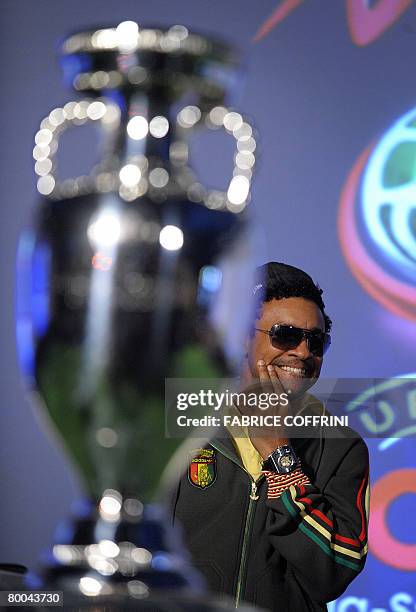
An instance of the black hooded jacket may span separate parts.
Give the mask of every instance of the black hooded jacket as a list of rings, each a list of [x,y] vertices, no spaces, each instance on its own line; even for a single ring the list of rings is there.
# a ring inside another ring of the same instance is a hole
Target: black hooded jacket
[[[224,433],[224,437],[215,438],[206,447],[214,458],[209,476],[203,487],[193,484],[192,473],[183,474],[174,493],[172,510],[174,523],[182,526],[184,538],[195,567],[204,575],[211,590],[234,597],[237,608],[240,602],[249,602],[272,612],[326,611],[326,603],[339,597],[363,568],[367,550],[368,486],[368,450],[361,438],[351,437],[291,440],[311,484],[287,489],[279,499],[267,500],[267,481],[263,476],[255,483],[242,464],[232,438]]]

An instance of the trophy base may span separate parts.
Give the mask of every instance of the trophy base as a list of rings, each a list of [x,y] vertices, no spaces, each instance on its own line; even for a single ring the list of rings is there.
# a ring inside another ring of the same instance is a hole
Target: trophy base
[[[157,505],[143,506],[136,500],[140,512],[116,517],[96,511],[92,505],[85,506],[75,520],[59,526],[56,535],[57,543],[43,556],[43,566],[39,574],[29,573],[26,578],[26,589],[50,589],[64,592],[65,597],[85,598],[86,605],[101,598],[130,599],[135,602],[152,597],[154,592],[184,592],[196,596],[204,591],[204,580],[191,566],[188,555],[181,544],[179,530],[171,525],[162,507]]]
[[[63,592],[63,610],[90,612],[123,612],[128,609],[143,612],[231,612],[236,609],[234,600],[226,596],[216,596],[206,591],[202,577],[191,566],[188,555],[181,544],[178,529],[170,524],[162,506],[154,505],[143,506],[137,501],[136,507],[141,506],[142,513],[115,521],[94,510],[91,504],[78,507],[78,518],[59,527],[56,534],[58,541],[47,554],[41,574],[29,573],[26,577],[24,589]],[[251,606],[241,605],[241,612],[255,612]],[[36,610],[49,610],[49,607],[38,606]]]

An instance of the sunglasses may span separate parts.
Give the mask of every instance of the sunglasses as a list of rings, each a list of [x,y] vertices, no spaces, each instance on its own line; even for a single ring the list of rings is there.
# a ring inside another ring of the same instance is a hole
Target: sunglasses
[[[318,330],[309,330],[296,327],[289,325],[274,324],[270,330],[266,330],[255,328],[258,331],[269,334],[272,346],[278,349],[285,350],[295,349],[305,338],[309,350],[314,356],[322,357],[329,347],[331,343],[331,338],[330,334],[322,332]]]

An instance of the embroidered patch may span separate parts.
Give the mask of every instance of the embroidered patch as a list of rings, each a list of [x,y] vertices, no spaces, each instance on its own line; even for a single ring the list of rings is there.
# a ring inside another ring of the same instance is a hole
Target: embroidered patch
[[[215,453],[214,450],[208,449],[199,449],[196,451],[192,451],[193,458],[191,460],[188,471],[188,479],[191,484],[198,488],[205,489],[210,486],[215,482],[217,474]]]

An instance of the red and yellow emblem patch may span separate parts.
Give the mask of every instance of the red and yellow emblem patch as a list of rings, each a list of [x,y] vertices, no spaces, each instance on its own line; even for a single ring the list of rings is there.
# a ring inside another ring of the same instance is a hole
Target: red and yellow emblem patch
[[[195,451],[192,452],[193,457],[191,460],[188,471],[188,478],[191,484],[201,489],[205,489],[214,483],[217,475],[216,468],[216,460],[214,450],[206,449],[198,449],[195,455]]]

